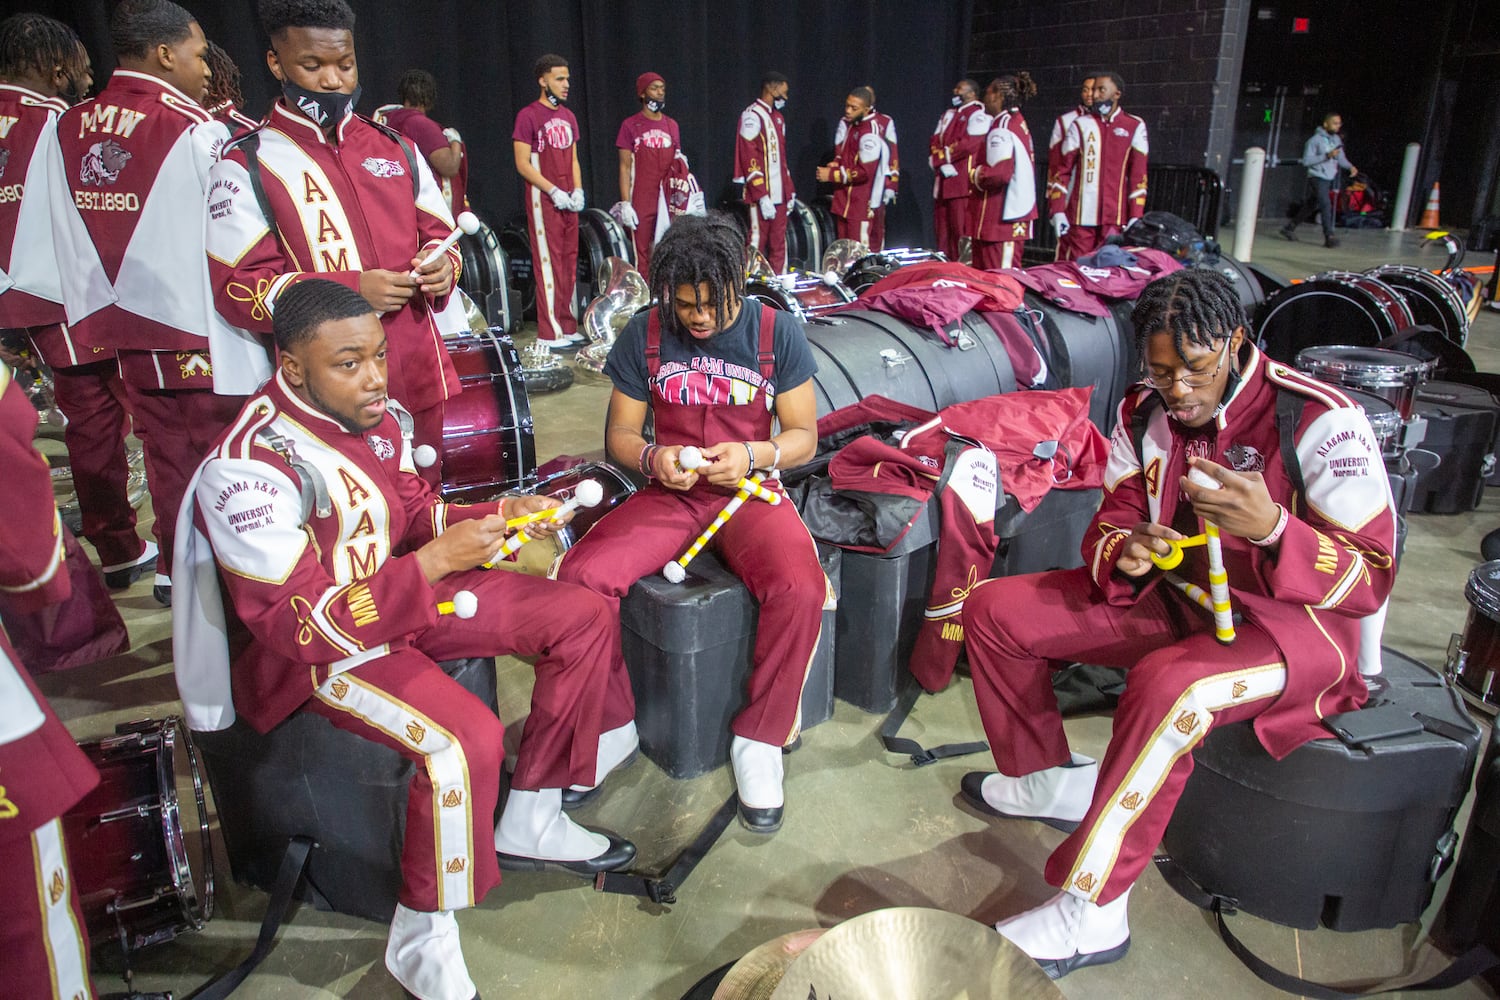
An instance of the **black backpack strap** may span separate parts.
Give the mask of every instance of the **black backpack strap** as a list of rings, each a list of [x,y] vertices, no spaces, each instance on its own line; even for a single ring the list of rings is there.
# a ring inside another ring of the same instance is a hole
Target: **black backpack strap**
[[[247,171],[253,193],[268,226],[274,233],[278,231],[275,215],[264,185],[258,155],[260,137],[259,132],[255,131],[248,134],[235,144],[235,148],[242,150],[246,158]]]
[[[1477,945],[1462,954],[1441,971],[1419,983],[1382,986],[1361,991],[1347,991],[1301,978],[1276,968],[1258,956],[1230,930],[1226,917],[1236,913],[1237,901],[1203,889],[1169,857],[1158,856],[1154,859],[1157,868],[1169,885],[1195,905],[1212,913],[1220,936],[1232,954],[1261,980],[1286,993],[1321,1000],[1351,1000],[1395,992],[1425,992],[1452,988],[1500,964],[1500,957],[1484,945]]]
[[[656,875],[639,872],[601,872],[596,875],[594,885],[596,891],[614,894],[642,896],[659,905],[669,905],[677,902],[676,893],[722,835],[736,814],[738,807],[738,794],[733,792],[713,815],[694,840],[678,854],[665,871]]]
[[[411,178],[414,200],[420,195],[420,182],[416,157],[413,150],[401,133],[388,125],[359,114],[359,118],[396,143],[402,150],[408,166],[408,173]]]
[[[1298,507],[1305,506],[1306,486],[1296,449],[1296,432],[1301,420],[1306,399],[1298,393],[1277,387],[1276,415],[1282,463],[1294,490]]]

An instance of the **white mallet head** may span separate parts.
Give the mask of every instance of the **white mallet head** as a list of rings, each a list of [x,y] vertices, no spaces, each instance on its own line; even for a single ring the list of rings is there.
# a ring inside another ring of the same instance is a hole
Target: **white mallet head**
[[[666,564],[662,570],[662,574],[665,579],[675,584],[684,582],[686,575],[686,570],[678,563],[674,561]]]
[[[599,504],[603,498],[603,487],[597,480],[583,480],[578,485],[574,493],[573,499],[581,506],[591,508]]]
[[[1189,472],[1187,477],[1189,482],[1201,487],[1208,489],[1221,489],[1221,484],[1207,473],[1195,466]]]
[[[683,470],[690,471],[700,467],[705,463],[700,449],[695,446],[686,446],[681,449],[677,458],[677,463]]]
[[[477,217],[471,211],[464,211],[459,214],[456,219],[457,226],[464,234],[473,235],[478,232],[481,224]]]
[[[428,468],[434,465],[438,458],[436,450],[432,446],[425,444],[414,449],[413,454],[413,460],[416,466],[420,468]]]
[[[478,603],[476,595],[472,591],[462,590],[455,593],[452,600],[455,616],[461,619],[468,619],[474,617],[477,611]]]
[[[840,277],[837,271],[830,269],[822,274],[822,279],[825,284],[829,286],[837,285],[840,281]]]

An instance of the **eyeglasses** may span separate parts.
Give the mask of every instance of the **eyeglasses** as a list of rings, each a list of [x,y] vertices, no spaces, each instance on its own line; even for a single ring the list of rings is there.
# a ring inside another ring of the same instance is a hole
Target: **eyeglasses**
[[[1211,372],[1203,371],[1190,371],[1184,375],[1158,375],[1148,371],[1143,373],[1142,380],[1151,387],[1164,391],[1170,389],[1178,381],[1188,388],[1196,388],[1208,386],[1215,380],[1226,362],[1228,348],[1230,341],[1226,339],[1219,355],[1218,363]]]

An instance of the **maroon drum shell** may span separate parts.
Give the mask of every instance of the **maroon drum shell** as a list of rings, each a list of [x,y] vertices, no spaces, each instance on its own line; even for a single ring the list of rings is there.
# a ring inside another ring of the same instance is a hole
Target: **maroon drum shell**
[[[1369,348],[1413,325],[1412,314],[1402,294],[1371,275],[1331,270],[1274,293],[1268,298],[1257,322],[1257,336],[1263,350],[1272,358],[1290,363],[1304,348],[1327,345],[1349,345]]]
[[[460,379],[461,392],[447,401],[444,412],[442,493],[449,501],[480,501],[509,490],[527,489],[535,483],[536,467],[534,427],[520,361],[511,338],[495,329],[480,335],[463,335],[446,340],[446,347]]]
[[[1500,707],[1500,693],[1497,675],[1500,671],[1500,560],[1484,562],[1472,571],[1465,588],[1465,596],[1470,606],[1460,644],[1460,660],[1452,677],[1459,686],[1480,701],[1493,707]]]

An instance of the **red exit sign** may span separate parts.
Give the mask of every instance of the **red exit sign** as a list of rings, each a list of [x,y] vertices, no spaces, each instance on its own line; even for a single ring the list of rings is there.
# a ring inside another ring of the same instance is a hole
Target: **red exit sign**
[[[1292,34],[1305,34],[1309,32],[1310,28],[1310,19],[1306,17],[1294,17],[1292,20]]]

